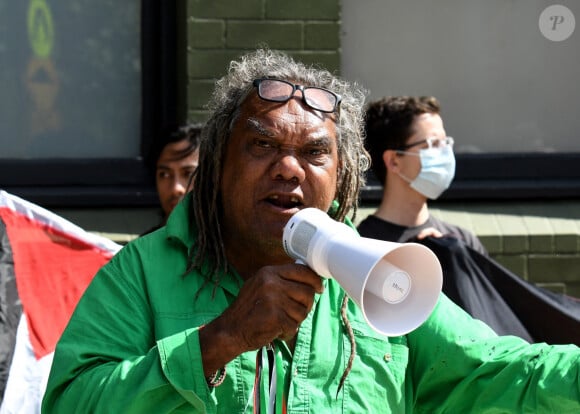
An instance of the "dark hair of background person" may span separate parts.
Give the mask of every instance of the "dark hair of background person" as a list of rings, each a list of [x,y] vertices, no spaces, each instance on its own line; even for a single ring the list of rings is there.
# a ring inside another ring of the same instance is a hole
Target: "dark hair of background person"
[[[156,184],[157,164],[163,151],[168,145],[183,141],[187,141],[188,145],[181,150],[172,152],[172,161],[180,161],[190,156],[199,149],[201,137],[202,123],[190,123],[166,131],[162,137],[152,149],[147,158],[147,163],[152,182]],[[159,212],[159,217],[160,223],[148,229],[139,235],[142,236],[150,233],[162,226],[166,219],[168,214],[161,205]],[[193,178],[193,174],[190,179],[190,183]]]
[[[384,151],[390,149],[400,149],[405,145],[408,138],[413,134],[412,125],[416,116],[426,113],[440,114],[440,103],[435,97],[429,96],[414,97],[408,96],[399,96],[397,97],[385,97],[369,103],[366,108],[365,133],[366,133],[365,146],[371,155],[371,168],[376,177],[384,187],[387,170],[382,158]]]
[[[151,151],[147,160],[147,164],[151,172],[153,179],[155,176],[156,164],[164,148],[169,144],[185,140],[189,140],[189,145],[176,155],[176,160],[182,159],[188,156],[198,149],[200,142],[201,130],[204,124],[200,123],[189,123],[178,127],[170,128],[172,129],[166,128],[161,139],[157,140]]]

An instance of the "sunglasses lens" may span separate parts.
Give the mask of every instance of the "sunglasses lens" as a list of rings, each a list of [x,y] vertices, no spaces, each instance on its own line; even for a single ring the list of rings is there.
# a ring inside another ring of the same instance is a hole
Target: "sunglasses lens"
[[[288,100],[292,95],[294,91],[293,86],[287,83],[277,80],[269,80],[265,79],[260,82],[258,91],[259,95],[262,99],[266,99],[272,101],[280,102],[284,102]]]
[[[335,111],[340,101],[339,96],[323,88],[315,87],[303,87],[300,85],[293,85],[292,83],[276,79],[255,79],[254,84],[258,89],[258,94],[260,98],[268,101],[281,102],[286,102],[291,98],[297,90],[301,91],[303,100],[307,106],[319,111],[331,113]]]
[[[333,112],[337,103],[337,97],[328,91],[320,88],[311,87],[304,89],[305,99],[306,103],[311,107],[318,110],[325,112]]]

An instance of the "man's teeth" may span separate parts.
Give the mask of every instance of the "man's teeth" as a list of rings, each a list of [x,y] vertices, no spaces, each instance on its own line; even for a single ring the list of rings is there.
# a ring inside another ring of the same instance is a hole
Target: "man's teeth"
[[[300,202],[298,198],[299,197],[294,196],[290,196],[289,201],[290,199],[290,203],[297,204],[301,203]],[[277,195],[271,195],[269,198],[269,199],[274,200],[279,200],[279,196]]]

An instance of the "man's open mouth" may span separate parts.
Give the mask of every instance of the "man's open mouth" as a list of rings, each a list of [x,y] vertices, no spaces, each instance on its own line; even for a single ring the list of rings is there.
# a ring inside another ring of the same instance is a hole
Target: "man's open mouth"
[[[267,201],[271,204],[277,207],[288,209],[299,207],[303,205],[299,197],[291,195],[281,195],[275,194],[277,195],[272,195],[267,198]]]

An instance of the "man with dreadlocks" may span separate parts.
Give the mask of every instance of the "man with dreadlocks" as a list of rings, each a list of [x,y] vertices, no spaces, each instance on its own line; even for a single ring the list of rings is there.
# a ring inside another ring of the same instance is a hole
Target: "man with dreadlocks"
[[[296,62],[283,53],[260,49],[232,63],[227,75],[218,81],[210,105],[211,114],[202,132],[199,166],[195,173],[193,192],[174,209],[165,227],[130,243],[99,271],[84,295],[57,346],[43,405],[43,413],[93,412],[98,413],[287,413],[523,412],[569,412],[580,409],[579,370],[580,350],[573,346],[531,345],[515,337],[498,337],[488,326],[472,319],[443,295],[431,316],[421,327],[403,337],[383,337],[372,330],[335,280],[321,278],[307,267],[293,262],[283,251],[282,234],[285,223],[300,209],[314,206],[351,225],[347,215],[356,208],[357,198],[369,160],[362,139],[363,90],[326,72]]]

